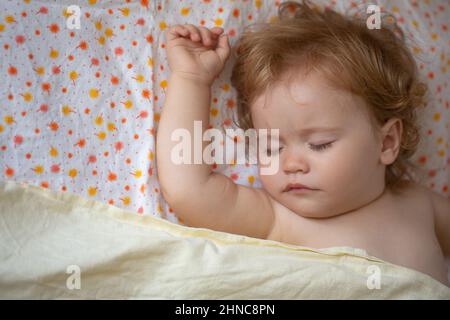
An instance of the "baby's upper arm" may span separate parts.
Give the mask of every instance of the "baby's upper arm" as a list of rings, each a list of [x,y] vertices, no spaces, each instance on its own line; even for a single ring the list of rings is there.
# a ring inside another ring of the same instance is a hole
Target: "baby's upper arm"
[[[445,256],[450,256],[450,199],[443,196],[430,190],[429,189],[429,194],[432,201],[434,212],[435,228],[438,239],[440,243]]]
[[[252,188],[236,184],[229,178],[218,173],[212,173],[209,179],[195,192],[190,192],[180,201],[172,206],[176,213],[181,215],[187,225],[194,227],[202,227],[224,232],[244,235],[257,238],[266,238],[273,226],[274,220],[274,211],[269,196],[266,191],[262,189]]]

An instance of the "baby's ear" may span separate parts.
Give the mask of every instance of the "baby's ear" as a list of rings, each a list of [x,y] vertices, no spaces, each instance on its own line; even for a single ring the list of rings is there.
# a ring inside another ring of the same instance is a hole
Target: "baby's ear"
[[[402,122],[399,118],[391,118],[385,123],[381,129],[381,137],[382,141],[380,158],[381,162],[385,165],[389,165],[393,163],[399,154],[403,129]]]

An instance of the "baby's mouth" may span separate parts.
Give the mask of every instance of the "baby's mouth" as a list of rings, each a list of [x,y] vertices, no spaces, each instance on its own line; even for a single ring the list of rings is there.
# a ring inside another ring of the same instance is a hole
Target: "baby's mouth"
[[[290,183],[284,188],[283,192],[298,191],[312,191],[316,189],[314,189],[309,187],[298,183]]]

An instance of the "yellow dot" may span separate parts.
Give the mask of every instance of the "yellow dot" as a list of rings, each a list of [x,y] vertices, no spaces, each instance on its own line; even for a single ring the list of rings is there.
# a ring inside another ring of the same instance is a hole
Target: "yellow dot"
[[[149,57],[147,62],[149,67],[153,67],[153,59],[150,57]]]
[[[49,153],[51,157],[57,157],[58,155],[58,150],[56,148],[52,147],[51,148]]]
[[[44,167],[40,165],[37,165],[34,169],[35,173],[38,174],[42,174],[44,171]]]
[[[142,83],[144,80],[144,76],[141,74],[140,74],[136,76],[136,81],[140,83]]]
[[[31,93],[27,92],[23,94],[23,97],[26,102],[28,102],[32,101],[33,97]]]
[[[66,116],[68,116],[73,110],[70,106],[66,105],[63,105],[62,108],[62,113]]]
[[[59,56],[59,52],[56,50],[52,49],[50,52],[50,58],[55,59]]]
[[[35,71],[36,71],[37,74],[41,76],[45,74],[45,68],[41,66],[42,67],[37,67]]]
[[[223,20],[219,18],[218,18],[214,20],[215,26],[220,27],[222,26],[223,22]]]
[[[106,133],[102,131],[100,133],[99,131],[98,137],[100,140],[104,140],[106,137]]]
[[[91,88],[89,92],[89,96],[94,99],[98,97],[99,93],[97,89],[93,88]]]
[[[116,128],[115,124],[113,123],[108,123],[107,126],[108,131],[114,131]]]
[[[4,119],[5,123],[9,125],[10,125],[15,122],[14,118],[11,116],[5,116]]]
[[[161,22],[160,22],[159,26],[161,30],[165,30],[167,27],[166,23],[163,21]]]
[[[6,28],[5,25],[1,24],[0,25],[0,32],[3,32],[5,29]]]
[[[181,14],[184,16],[188,15],[190,11],[190,8],[185,8],[187,7],[181,9]]]
[[[122,199],[124,205],[126,205],[126,206],[130,204],[131,200],[130,197],[127,196]]]
[[[439,144],[443,143],[443,139],[444,138],[440,137],[436,140],[437,144]]]
[[[440,120],[441,116],[442,115],[438,112],[433,115],[433,120],[438,121]]]
[[[153,119],[154,117],[154,121],[157,121],[157,123],[160,119],[160,114],[155,112],[154,115]]]
[[[149,154],[149,160],[153,160],[154,159],[154,155],[153,151],[150,151]]]
[[[168,83],[167,82],[166,80],[162,80],[160,83],[160,87],[164,89],[166,88]]]
[[[140,170],[136,170],[134,175],[137,179],[138,178],[142,176],[142,171]]]
[[[223,90],[225,91],[229,91],[230,88],[228,84],[224,84],[223,86]]]
[[[100,20],[95,22],[95,27],[97,30],[101,30],[102,28],[102,23]]]
[[[445,150],[442,149],[438,151],[439,158],[440,157],[444,157],[445,155]]]
[[[439,38],[438,34],[434,33],[432,33],[431,36],[432,40],[435,41]]]
[[[132,108],[133,104],[134,103],[130,100],[127,100],[124,104],[125,108],[128,109]]]
[[[98,0],[90,0],[88,1],[90,5],[95,5],[97,1]]]
[[[73,13],[69,13],[68,9],[66,7],[63,11],[63,16],[66,18],[70,17]]]
[[[9,16],[9,15],[5,17],[5,22],[9,24],[16,22],[13,16]]]
[[[96,125],[100,125],[99,126],[103,124],[103,120],[102,116],[97,116],[99,117],[96,117],[95,121],[94,121]]]
[[[88,188],[88,195],[91,196],[95,196],[97,191],[97,188],[93,187],[89,187],[91,188]]]
[[[105,37],[101,36],[98,38],[98,42],[100,45],[104,45],[106,41]]]
[[[70,79],[72,80],[76,80],[78,76],[78,73],[75,71],[71,71],[69,74]]]
[[[213,108],[212,110],[211,108],[211,115],[214,117],[218,115],[218,109],[217,108]]]
[[[130,9],[126,7],[124,8],[121,10],[120,10],[124,16],[128,16],[130,11]]]
[[[1,124],[0,126],[0,132],[1,134],[4,130],[4,128]]]
[[[255,180],[254,176],[250,175],[249,177],[248,175],[248,182],[251,184],[253,184]]]
[[[113,30],[109,28],[106,28],[105,31],[105,35],[108,37],[112,37],[113,35]]]
[[[262,4],[261,0],[255,0],[255,6],[258,10],[262,5]]]

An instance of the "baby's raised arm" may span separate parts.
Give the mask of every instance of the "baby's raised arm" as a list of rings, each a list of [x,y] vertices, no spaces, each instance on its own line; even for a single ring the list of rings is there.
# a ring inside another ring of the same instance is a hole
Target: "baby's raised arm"
[[[230,52],[227,36],[220,35],[224,29],[218,28],[209,29],[190,25],[176,25],[167,31],[167,52],[171,73],[157,133],[157,170],[162,194],[178,216],[184,220],[188,226],[201,227],[259,238],[266,238],[272,229],[274,216],[270,199],[264,190],[237,185],[226,176],[212,172],[210,165],[203,162],[199,164],[189,164],[175,164],[171,157],[172,149],[180,142],[172,141],[171,136],[175,129],[188,130],[192,139],[194,135],[194,121],[202,121],[202,136],[209,124],[209,107],[211,96],[211,86],[215,78],[221,72]],[[202,141],[202,152],[207,144]],[[192,156],[194,143],[191,139]]]

